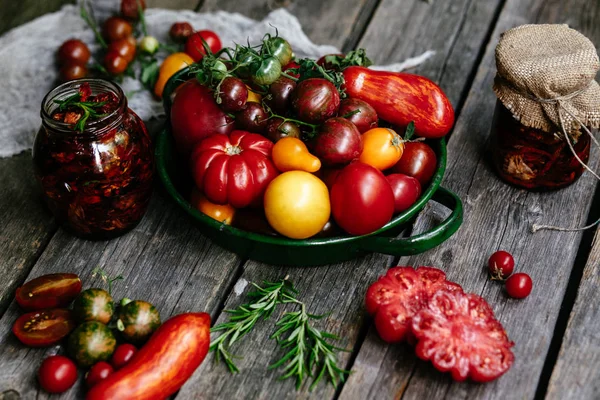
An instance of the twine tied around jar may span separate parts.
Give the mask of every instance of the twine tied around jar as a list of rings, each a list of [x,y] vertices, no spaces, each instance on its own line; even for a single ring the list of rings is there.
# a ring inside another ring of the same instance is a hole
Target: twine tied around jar
[[[577,143],[582,130],[588,135],[596,146],[600,148],[600,144],[589,128],[600,128],[600,86],[595,80],[595,76],[600,68],[600,61],[594,45],[587,37],[565,25],[543,24],[518,26],[503,33],[496,49],[497,75],[494,81],[494,90],[499,100],[523,126],[540,129],[552,136],[558,127],[572,154],[584,168],[600,182],[600,175],[591,169],[576,153],[573,142]],[[599,225],[599,220],[592,224],[579,228],[570,228],[533,224],[531,228],[532,233],[545,229],[563,231],[580,231]]]

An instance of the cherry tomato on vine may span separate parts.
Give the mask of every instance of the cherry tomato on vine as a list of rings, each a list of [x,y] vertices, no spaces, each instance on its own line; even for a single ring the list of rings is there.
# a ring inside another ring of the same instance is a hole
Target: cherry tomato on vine
[[[77,380],[77,369],[75,363],[67,357],[59,355],[55,355],[47,358],[42,362],[38,371],[38,380],[42,388],[49,393],[62,393],[72,387]]]
[[[187,22],[176,22],[170,27],[169,34],[172,40],[178,43],[185,43],[189,37],[194,33],[193,27]]]
[[[509,277],[512,273],[514,269],[515,262],[513,256],[509,253],[505,251],[496,251],[490,258],[488,262],[488,266],[491,279],[496,280],[503,280]]]
[[[85,65],[73,64],[66,64],[61,67],[59,73],[60,71],[60,76],[62,81],[68,81],[76,79],[84,78],[87,74],[87,69]]]
[[[127,38],[118,40],[110,43],[107,50],[108,53],[112,52],[116,52],[122,57],[129,63],[135,58],[136,50],[136,41],[132,36]]]
[[[533,285],[532,279],[528,274],[524,273],[516,273],[508,278],[506,281],[505,286],[507,292],[510,297],[518,299],[526,298],[531,293]]]
[[[85,43],[80,40],[75,39],[71,39],[64,42],[60,47],[58,51],[58,60],[60,64],[67,65],[72,64],[85,65],[89,60],[91,55],[90,51],[88,47]]]
[[[385,170],[395,165],[402,157],[404,149],[404,144],[402,138],[394,131],[388,128],[373,128],[362,134],[363,144],[363,150],[358,160],[372,166],[380,170]]]
[[[110,42],[117,41],[117,40],[126,39],[131,36],[133,32],[133,28],[131,24],[126,20],[122,18],[118,17],[110,17],[104,22],[103,27],[103,34],[106,39]]]
[[[283,114],[290,108],[291,95],[296,87],[296,82],[286,77],[280,76],[274,83],[270,85],[269,89],[269,93],[271,98],[268,101],[269,106],[278,113]]]
[[[112,356],[111,361],[112,366],[116,369],[120,369],[128,363],[138,350],[133,344],[125,343],[118,346]]]
[[[266,49],[270,55],[277,58],[281,66],[287,65],[292,59],[293,54],[291,46],[286,40],[280,37],[271,37],[266,40],[264,44]]]
[[[302,135],[300,129],[296,123],[290,121],[286,121],[280,117],[276,117],[268,120],[265,130],[265,135],[274,142],[278,142],[281,138],[291,137],[298,138]]]
[[[193,58],[195,62],[200,61],[206,53],[203,43],[204,40],[213,54],[222,49],[221,40],[215,32],[208,30],[202,30],[194,33],[188,37],[185,46],[185,52]]]
[[[52,309],[48,310],[36,311],[24,314],[17,319],[13,325],[12,331],[15,335],[23,344],[33,347],[44,347],[53,345],[61,340],[65,337],[74,329],[76,325],[74,317],[71,311],[66,309]]]
[[[139,9],[140,7],[143,13],[146,7],[145,0],[121,0],[121,12],[122,16],[129,19],[136,20],[139,18]]]
[[[281,65],[276,57],[268,57],[263,59],[256,70],[254,72],[251,78],[253,82],[259,85],[270,85],[276,81],[280,77],[281,73]]]
[[[107,53],[104,58],[104,66],[109,73],[113,75],[119,75],[125,72],[128,66],[127,60],[123,57],[116,51],[112,51]]]
[[[242,80],[234,77],[226,77],[221,83],[219,87],[219,94],[220,104],[218,99],[218,103],[223,110],[227,112],[236,112],[242,110],[246,105],[248,97],[248,89]]]
[[[422,142],[405,142],[403,155],[398,162],[392,167],[392,171],[396,173],[401,173],[416,178],[420,182],[422,186],[426,185],[431,179],[435,172],[437,165],[437,158],[435,153],[430,146]]]
[[[89,371],[86,373],[85,378],[86,384],[89,389],[99,382],[105,379],[113,373],[114,369],[112,365],[104,361],[99,361],[91,367]]]
[[[268,115],[260,103],[248,100],[246,104],[246,108],[236,115],[235,123],[237,128],[254,133],[260,133],[264,132],[267,125]]]

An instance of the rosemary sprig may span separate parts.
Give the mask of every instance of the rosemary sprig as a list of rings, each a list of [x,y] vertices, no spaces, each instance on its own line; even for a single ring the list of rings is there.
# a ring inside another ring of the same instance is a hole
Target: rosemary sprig
[[[257,290],[248,294],[254,301],[240,306],[233,310],[226,310],[230,317],[228,322],[219,324],[212,328],[210,332],[224,332],[219,336],[210,342],[210,351],[216,351],[216,360],[218,363],[221,359],[224,361],[231,373],[240,372],[233,360],[234,356],[230,353],[229,348],[237,341],[252,330],[257,321],[261,319],[268,319],[274,311],[275,306],[283,302],[284,294],[291,298],[296,292],[292,284],[285,279],[278,282],[264,282],[262,287],[252,283]]]
[[[106,104],[106,101],[100,102],[81,101],[81,93],[76,93],[62,100],[54,100],[55,103],[59,105],[58,109],[62,112],[73,108],[81,110],[83,114],[75,124],[74,129],[83,132],[88,119],[91,117],[96,118],[100,118],[106,115],[100,113],[95,109],[100,108]]]
[[[108,45],[100,33],[97,22],[96,21],[90,8],[89,12],[87,2],[84,0],[80,7],[80,15],[82,18],[92,30],[94,33],[96,40],[104,49],[108,48]]]
[[[278,329],[270,338],[276,339],[281,348],[290,350],[279,360],[268,368],[273,369],[285,365],[281,379],[296,377],[296,389],[299,389],[303,382],[310,377],[314,377],[310,387],[312,391],[325,375],[328,381],[335,387],[339,381],[343,382],[349,371],[339,368],[337,362],[337,351],[348,351],[333,345],[327,340],[338,340],[338,337],[330,333],[318,330],[312,326],[311,321],[322,319],[325,315],[316,315],[307,313],[305,304],[295,299],[284,295],[283,303],[295,303],[300,306],[300,311],[286,312],[276,325]],[[283,339],[286,334],[287,338]]]

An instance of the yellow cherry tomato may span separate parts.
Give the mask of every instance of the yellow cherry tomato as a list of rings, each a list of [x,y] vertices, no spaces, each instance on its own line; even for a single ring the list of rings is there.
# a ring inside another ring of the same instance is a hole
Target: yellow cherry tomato
[[[401,137],[396,132],[391,129],[385,128],[374,128],[367,131],[362,134],[363,144],[363,150],[359,158],[359,161],[370,165],[380,170],[385,170],[395,165],[401,159],[404,149],[404,143]]]
[[[319,170],[321,166],[321,161],[315,156],[310,154],[305,144],[300,139],[292,137],[285,137],[276,142],[272,150],[272,159],[277,169],[282,172],[285,172],[293,170],[300,170],[310,172],[315,172]]]
[[[221,205],[210,202],[199,190],[193,188],[190,201],[191,205],[198,210],[208,216],[227,225],[231,225],[236,210],[231,206],[227,204],[225,205]]]
[[[180,70],[194,63],[194,61],[188,54],[181,52],[170,54],[164,61],[160,66],[158,79],[154,87],[154,92],[156,96],[161,97],[166,83],[170,77]]]
[[[319,233],[328,221],[330,216],[330,206],[329,193],[325,184],[313,174],[303,171],[287,171],[275,178],[267,187],[264,198],[265,215],[272,228],[282,235],[295,239],[304,239]]]
[[[250,87],[246,85],[248,92],[247,102],[255,102],[260,104],[262,99],[262,96],[258,93],[253,91]]]

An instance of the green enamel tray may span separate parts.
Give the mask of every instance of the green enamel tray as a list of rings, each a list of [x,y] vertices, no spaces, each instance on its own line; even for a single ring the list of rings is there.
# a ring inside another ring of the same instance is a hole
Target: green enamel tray
[[[342,262],[374,252],[398,256],[412,255],[421,253],[436,247],[453,235],[462,224],[463,210],[462,203],[459,197],[451,191],[440,186],[446,168],[446,145],[444,139],[429,142],[438,156],[438,166],[431,182],[414,205],[404,212],[395,216],[390,222],[380,229],[370,234],[361,236],[345,236],[299,240],[251,232],[221,223],[203,214],[190,205],[186,198],[192,183],[186,167],[176,153],[174,141],[170,131],[170,123],[167,119],[166,128],[156,137],[156,158],[158,173],[167,191],[176,202],[196,223],[201,232],[219,245],[245,258],[276,265],[312,266]],[[416,216],[431,199],[451,209],[450,215],[439,225],[424,233],[410,237],[397,237],[406,226],[406,223]],[[165,107],[168,117],[170,109],[170,94],[180,81],[189,78],[189,73],[185,70],[172,77],[165,89]]]

